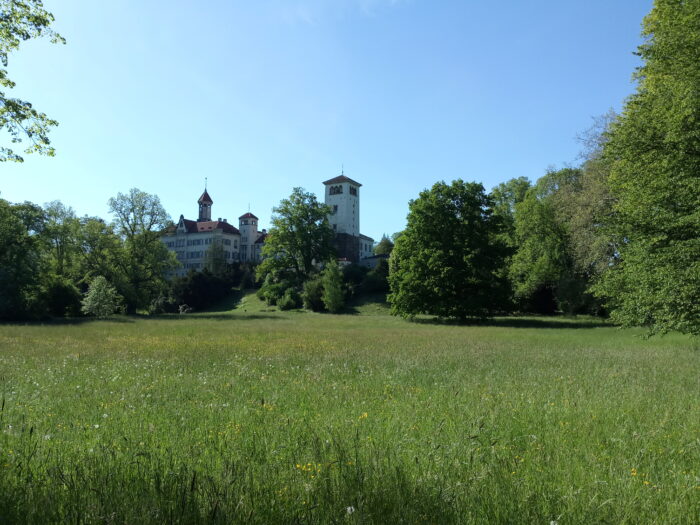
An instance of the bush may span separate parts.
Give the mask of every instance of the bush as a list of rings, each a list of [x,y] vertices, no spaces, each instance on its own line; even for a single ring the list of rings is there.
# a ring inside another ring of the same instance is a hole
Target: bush
[[[325,308],[322,297],[323,293],[323,283],[319,275],[304,283],[302,296],[304,308],[310,310],[317,312],[322,312]]]
[[[379,260],[377,266],[368,272],[365,276],[362,282],[361,289],[363,293],[389,293],[389,285],[388,281],[389,267],[387,260]]]
[[[91,283],[85,297],[82,302],[82,311],[86,314],[101,318],[107,317],[116,311],[121,301],[121,298],[116,291],[103,276],[98,276]]]
[[[301,298],[298,292],[293,288],[288,288],[285,292],[283,296],[278,300],[277,304],[280,310],[289,310],[297,308],[301,305]]]
[[[67,279],[59,277],[54,277],[47,285],[45,291],[45,298],[46,306],[50,315],[59,317],[70,316],[78,316],[81,312],[81,301],[82,295],[76,286]]]
[[[200,272],[192,271],[185,277],[174,279],[172,285],[172,301],[168,301],[173,305],[187,304],[197,310],[204,309],[221,300],[230,293],[232,288],[230,280],[224,277],[215,275],[206,270]]]
[[[338,263],[334,261],[327,266],[322,275],[323,289],[322,299],[325,306],[329,312],[334,313],[341,311],[344,305],[344,296],[342,276]]]

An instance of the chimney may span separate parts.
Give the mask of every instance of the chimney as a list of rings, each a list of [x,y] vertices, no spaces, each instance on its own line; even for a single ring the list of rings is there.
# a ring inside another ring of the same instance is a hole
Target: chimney
[[[223,220],[224,223],[227,223],[227,219],[225,217]]]
[[[219,221],[217,222],[222,222],[220,221],[222,220],[220,216],[217,220]]]

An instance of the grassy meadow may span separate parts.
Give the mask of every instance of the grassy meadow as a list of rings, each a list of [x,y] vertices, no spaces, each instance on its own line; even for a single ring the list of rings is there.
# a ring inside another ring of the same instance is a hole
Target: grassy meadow
[[[697,342],[677,334],[644,340],[642,331],[620,330],[593,320],[515,318],[468,326],[403,321],[387,315],[380,305],[359,308],[355,315],[335,316],[309,313],[269,311],[249,295],[234,310],[216,313],[30,325],[0,325],[0,523],[544,523],[700,523],[700,353]]]

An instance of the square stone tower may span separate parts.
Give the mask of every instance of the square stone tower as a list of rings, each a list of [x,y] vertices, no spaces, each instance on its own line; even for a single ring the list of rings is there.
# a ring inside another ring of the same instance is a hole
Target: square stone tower
[[[342,174],[341,175],[328,180],[323,183],[325,187],[325,204],[331,208],[331,213],[329,221],[336,235],[336,250],[339,257],[354,262],[358,262],[360,254],[360,207],[359,196],[361,184]]]

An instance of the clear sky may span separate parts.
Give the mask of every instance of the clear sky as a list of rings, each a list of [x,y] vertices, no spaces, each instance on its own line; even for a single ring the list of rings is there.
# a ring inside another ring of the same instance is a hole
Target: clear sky
[[[482,182],[487,189],[518,175],[535,180],[550,167],[576,163],[580,147],[575,137],[610,108],[618,109],[634,88],[630,75],[640,62],[633,52],[639,44],[642,17],[651,9],[651,0],[524,1],[442,0],[45,0],[45,6],[56,15],[55,28],[68,40],[65,46],[32,40],[10,58],[8,72],[17,85],[11,95],[27,99],[61,124],[50,134],[58,155],[52,159],[27,154],[24,164],[0,163],[0,197],[15,202],[27,200],[41,204],[58,198],[78,213],[108,217],[107,199],[133,187],[158,195],[170,216],[196,218],[197,202],[207,176],[215,216],[234,221],[249,208],[267,226],[272,207],[299,185],[323,198],[323,181],[339,174],[344,163],[345,174],[361,183],[361,230],[376,239],[404,228],[408,201],[438,180],[462,179]]]

